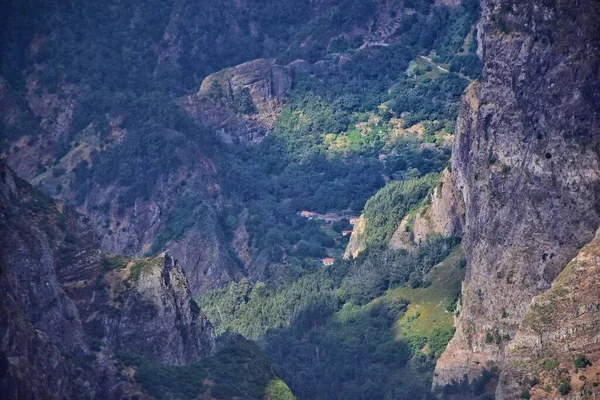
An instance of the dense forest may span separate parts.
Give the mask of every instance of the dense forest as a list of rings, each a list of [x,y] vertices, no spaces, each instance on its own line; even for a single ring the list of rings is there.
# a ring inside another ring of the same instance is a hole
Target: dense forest
[[[354,260],[340,262],[279,286],[259,281],[254,283],[243,280],[199,298],[199,304],[222,334],[239,333],[258,342],[272,360],[279,374],[300,398],[321,399],[363,399],[367,398],[404,399],[424,396],[428,391],[435,362],[454,333],[451,317],[457,302],[464,260],[454,238],[430,238],[414,251],[374,250]],[[419,312],[422,307],[428,310],[422,318]],[[435,271],[433,266],[447,258]],[[413,329],[412,323],[422,324]]]

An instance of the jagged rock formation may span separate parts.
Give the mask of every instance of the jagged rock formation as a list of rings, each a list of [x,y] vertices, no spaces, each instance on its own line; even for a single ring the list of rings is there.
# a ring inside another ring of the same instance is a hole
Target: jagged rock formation
[[[403,249],[410,250],[433,234],[440,234],[447,237],[452,236],[461,236],[464,211],[464,206],[454,183],[453,173],[446,169],[438,182],[420,205],[413,207],[402,219],[387,244],[388,248],[396,250]],[[365,236],[368,221],[364,214],[360,216],[354,227],[351,237],[344,254],[344,259],[355,258],[367,248],[367,240]]]
[[[139,261],[133,260],[121,271],[114,271],[105,278],[110,288],[108,302],[112,308],[120,309],[119,318],[109,322],[108,341],[116,343],[117,349],[133,351],[168,365],[179,365],[193,362],[214,352],[215,335],[209,322],[202,314],[198,306],[193,299],[181,266],[170,254],[164,253],[156,257]]]
[[[221,139],[227,143],[258,143],[268,134],[273,127],[287,97],[290,93],[292,81],[291,76],[285,68],[278,65],[273,60],[257,59],[209,75],[203,81],[199,91],[196,95],[184,98],[181,103],[188,112],[195,116],[199,116],[206,125],[217,129]]]
[[[600,55],[600,7],[596,1],[584,0],[576,2],[514,1],[486,0],[478,31],[484,67],[481,82],[470,85],[463,98],[454,146],[452,170],[465,204],[464,246],[468,265],[462,293],[462,307],[455,336],[437,364],[434,385],[442,385],[467,377],[476,378],[487,361],[494,360],[502,371],[511,357],[508,350],[519,345],[506,340],[518,331],[525,316],[535,311],[530,299],[548,290],[559,274],[584,245],[592,240],[600,222],[600,170],[598,151],[600,102],[598,96]],[[514,384],[500,379],[496,398],[514,398],[505,386]],[[526,340],[533,354],[544,351],[534,341]],[[563,322],[560,318],[550,323],[558,325]],[[486,340],[491,336],[502,340]]]
[[[460,218],[464,214],[462,202],[455,190],[455,186],[453,180],[453,176],[449,170],[445,170],[438,185],[435,186],[429,202],[426,206],[417,209],[407,215],[400,223],[389,242],[388,247],[392,249],[410,249],[425,240],[428,235],[439,233],[444,236],[461,235],[461,222]]]
[[[561,382],[568,382],[571,387],[571,398],[600,398],[600,392],[598,372],[600,370],[600,337],[599,333],[600,317],[600,237],[597,232],[595,238],[581,250],[578,254],[563,270],[549,290],[533,298],[530,309],[524,318],[514,338],[508,346],[506,364],[501,376],[497,393],[499,398],[517,398],[525,391],[530,392],[533,398],[544,398],[549,399],[558,397]],[[584,355],[579,364],[575,365],[576,356]],[[530,383],[536,379],[540,382],[532,389]],[[545,391],[548,386],[551,390]]]
[[[134,351],[152,360],[178,365],[198,360],[214,351],[214,335],[212,327],[193,300],[180,266],[169,256],[164,254],[151,259],[135,260],[109,256],[98,249],[100,241],[92,228],[90,219],[78,214],[64,204],[50,200],[12,172],[4,163],[0,161],[0,286],[3,294],[0,301],[0,397],[20,399],[53,398],[127,398],[139,392],[135,385],[119,376],[115,362],[115,354],[120,351]]]

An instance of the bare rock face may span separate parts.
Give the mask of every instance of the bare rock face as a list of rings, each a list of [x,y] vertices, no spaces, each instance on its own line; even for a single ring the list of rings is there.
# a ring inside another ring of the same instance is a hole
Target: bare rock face
[[[428,205],[404,217],[390,240],[388,247],[392,249],[410,249],[425,240],[431,234],[440,234],[444,236],[461,235],[461,217],[464,213],[462,202],[455,190],[452,173],[448,170],[444,170],[442,177],[439,184],[435,186]]]
[[[344,259],[356,258],[360,253],[366,249],[365,232],[367,221],[365,217],[362,214],[359,219],[355,223],[354,228],[344,254]]]
[[[205,124],[218,129],[222,140],[227,143],[258,143],[270,132],[291,90],[292,78],[284,67],[278,66],[273,60],[257,59],[211,74],[205,78],[198,93],[182,99],[181,106],[191,114],[200,117]]]
[[[452,169],[465,204],[464,246],[467,260],[467,273],[462,292],[462,308],[455,335],[437,365],[433,385],[441,385],[478,375],[487,361],[494,360],[501,370],[505,369],[510,340],[488,341],[489,335],[504,338],[514,337],[525,316],[532,310],[530,299],[548,290],[559,274],[584,245],[592,240],[600,222],[600,167],[598,158],[600,101],[598,97],[600,54],[600,4],[592,0],[550,3],[538,0],[518,1],[486,0],[483,4],[483,15],[479,26],[480,48],[484,64],[482,81],[470,86],[463,97],[453,152]],[[514,398],[504,392],[500,383],[496,398]]]
[[[169,365],[179,365],[191,363],[214,353],[215,334],[208,320],[202,313],[193,299],[180,263],[166,252],[156,257],[130,262],[125,271],[116,271],[106,279],[110,286],[110,302],[112,306],[119,309],[119,319],[108,318],[108,341],[114,341],[117,349],[142,354],[151,359]]]
[[[214,352],[214,330],[193,300],[181,267],[168,255],[141,260],[110,256],[99,250],[100,239],[93,230],[91,221],[63,204],[50,199],[18,177],[4,163],[0,161],[0,317],[0,397],[15,399],[80,398],[128,398],[134,395],[145,398],[134,383],[123,380],[114,361],[118,351],[132,351],[156,362],[178,365],[196,361]]]
[[[506,364],[496,393],[501,398],[517,398],[524,392],[529,392],[532,398],[547,399],[557,398],[560,394],[558,389],[563,382],[567,382],[571,387],[569,398],[600,398],[600,388],[597,384],[600,359],[600,337],[599,333],[600,319],[600,237],[597,233],[595,238],[581,250],[573,260],[563,270],[549,290],[535,297],[514,338],[508,346],[506,357]],[[530,383],[536,378],[540,382],[532,388]],[[552,390],[548,392],[542,389],[549,386]],[[580,361],[576,364],[578,355]]]

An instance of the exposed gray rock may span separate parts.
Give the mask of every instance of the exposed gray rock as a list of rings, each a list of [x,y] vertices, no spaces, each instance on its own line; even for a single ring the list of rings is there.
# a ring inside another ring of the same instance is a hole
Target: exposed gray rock
[[[91,227],[91,220],[78,214],[63,203],[52,201],[16,175],[0,160],[0,324],[0,397],[14,399],[81,398],[126,398],[135,393],[140,398],[146,398],[133,383],[122,380],[115,365],[115,355],[120,351],[132,351],[149,359],[171,365],[178,365],[194,362],[213,353],[215,336],[212,327],[193,299],[181,267],[168,253],[149,259],[139,260],[109,256],[98,249],[100,240]]]
[[[286,99],[290,93],[292,81],[291,76],[285,68],[276,64],[273,60],[257,59],[211,74],[205,78],[197,94],[182,99],[181,104],[190,114],[200,117],[205,124],[219,130],[221,139],[225,142],[248,143],[258,143],[268,134],[273,127]]]
[[[109,329],[108,342],[114,342],[118,350],[138,353],[168,365],[182,365],[197,361],[203,357],[213,355],[215,348],[215,335],[209,321],[202,313],[193,299],[179,262],[166,252],[159,256],[131,263],[126,272],[124,280],[107,279],[111,286],[111,301],[114,307],[119,308],[119,317],[113,321],[108,316],[108,325],[115,328]],[[141,270],[138,277],[130,276],[137,265]]]
[[[401,221],[399,226],[391,238],[388,246],[392,249],[411,249],[416,244],[423,242],[431,234],[440,234],[447,237],[454,235],[461,236],[461,218],[464,214],[463,205],[461,200],[456,192],[452,173],[448,170],[444,170],[440,182],[434,188],[433,192],[430,196],[430,200],[427,205],[409,214]]]
[[[502,370],[506,359],[506,341],[486,343],[485,335],[493,331],[513,336],[528,311],[533,297],[547,290],[565,266],[593,236],[600,222],[600,167],[598,158],[600,101],[598,97],[600,54],[600,4],[591,0],[574,2],[516,1],[483,1],[483,15],[479,28],[484,66],[481,82],[470,86],[463,97],[453,152],[452,169],[465,203],[464,247],[468,264],[462,295],[462,308],[455,335],[437,365],[433,384],[440,385],[462,379],[465,374],[472,378],[478,375],[487,361],[494,360]],[[499,388],[499,398],[505,398]]]

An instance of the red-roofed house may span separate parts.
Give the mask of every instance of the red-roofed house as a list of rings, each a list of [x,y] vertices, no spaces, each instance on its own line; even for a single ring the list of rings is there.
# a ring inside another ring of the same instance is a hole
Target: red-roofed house
[[[353,231],[351,230],[343,230],[342,232],[342,236],[344,236],[351,235]]]
[[[306,218],[311,219],[313,218],[313,213],[309,211],[302,211],[301,210],[300,215]]]
[[[335,259],[331,258],[326,258],[322,260],[323,264],[327,266],[329,265],[333,265],[335,263]]]

